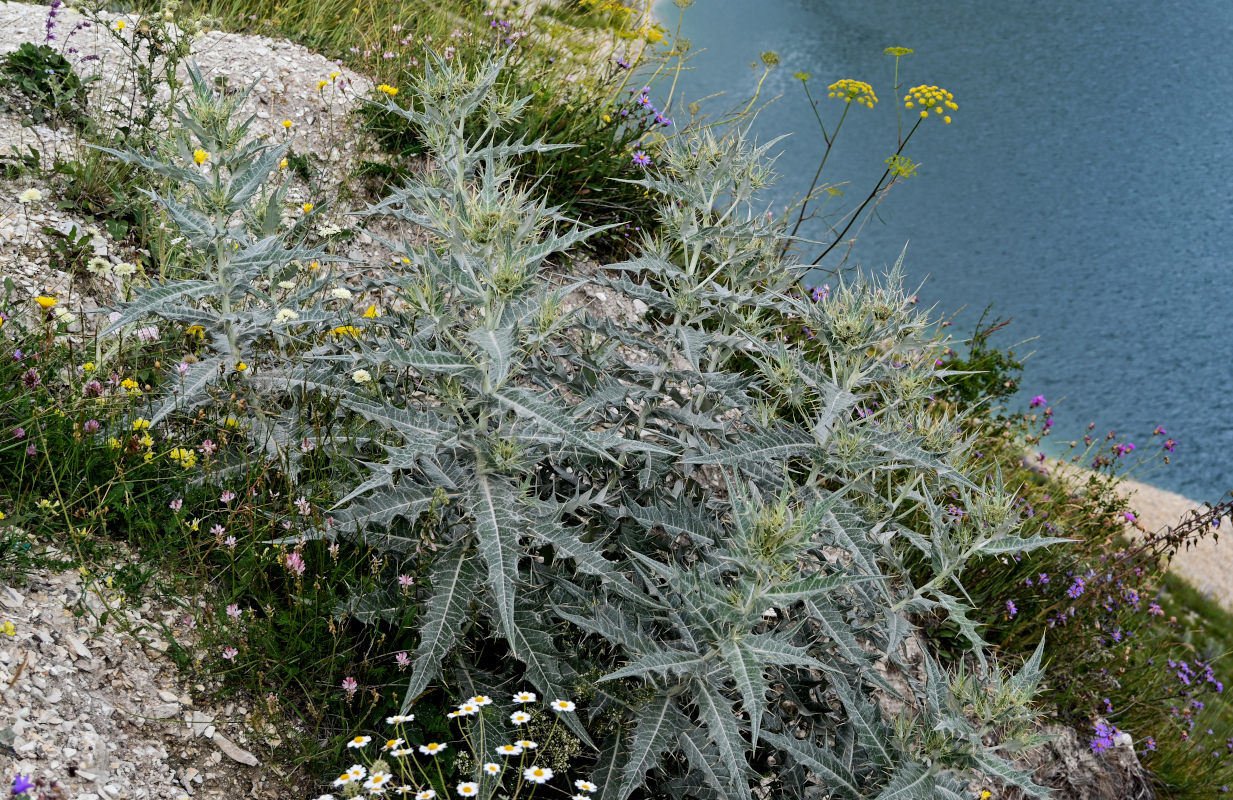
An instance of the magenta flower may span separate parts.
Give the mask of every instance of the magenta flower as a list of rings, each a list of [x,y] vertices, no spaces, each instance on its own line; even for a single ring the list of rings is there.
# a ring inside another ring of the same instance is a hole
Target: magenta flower
[[[23,427],[18,427],[13,430],[13,435],[15,439],[21,439],[25,437],[26,433]]]
[[[1030,408],[1036,408],[1047,404],[1046,398],[1042,395],[1037,395],[1032,398],[1029,404]]]
[[[182,499],[178,498],[169,503],[169,508],[174,512],[178,512],[181,510],[183,503]]]
[[[404,574],[400,574],[397,579],[400,588],[405,590],[414,584],[414,580],[411,576]]]
[[[212,455],[217,449],[217,445],[212,440],[208,440],[203,441],[199,448],[200,452],[204,455]]]
[[[354,695],[358,688],[358,684],[354,678],[350,676],[348,676],[342,681],[341,686],[347,694],[348,700]]]
[[[26,452],[28,456],[35,456],[38,451],[36,445],[31,444],[26,448]]]
[[[235,493],[229,490],[225,490],[220,496],[220,501],[225,504],[229,504],[233,500],[236,498]]]
[[[1136,515],[1132,512],[1126,511],[1123,515],[1124,519],[1129,522],[1136,522],[1137,520]]]
[[[222,654],[224,659],[229,660],[234,660],[238,654],[238,650],[233,647],[228,646],[224,648]]]
[[[90,419],[85,422],[83,426],[84,432],[88,434],[94,434],[100,429],[101,425],[96,419]]]
[[[409,657],[405,651],[400,651],[395,657],[398,666],[400,670],[404,670],[409,666],[411,662]]]

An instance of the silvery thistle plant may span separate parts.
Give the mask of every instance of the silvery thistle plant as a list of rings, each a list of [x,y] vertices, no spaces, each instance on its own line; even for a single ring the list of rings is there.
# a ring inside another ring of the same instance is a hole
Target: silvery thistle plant
[[[660,226],[633,261],[604,266],[591,281],[648,307],[640,317],[572,305],[569,249],[596,231],[545,206],[518,176],[516,159],[545,145],[504,140],[500,132],[526,105],[496,92],[499,64],[471,73],[437,62],[388,109],[415,124],[432,157],[424,175],[363,213],[413,223],[425,236],[389,244],[401,266],[385,278],[407,305],[359,325],[322,300],[319,279],[300,290],[298,358],[272,362],[284,334],[271,298],[237,284],[317,255],[271,244],[243,261],[214,246],[215,286],[228,286],[227,309],[196,310],[211,290],[187,280],[154,288],[124,310],[128,321],[146,314],[210,329],[210,375],[230,376],[242,357],[266,365],[245,378],[256,444],[288,442],[313,414],[346,415],[352,434],[317,444],[362,456],[366,478],[338,486],[333,524],[292,537],[363,541],[382,550],[392,563],[429,562],[403,712],[437,680],[496,648],[507,679],[527,680],[544,697],[584,697],[587,713],[562,720],[581,742],[597,745],[596,796],[960,798],[970,777],[986,774],[1044,796],[1007,758],[1032,741],[1030,699],[1040,675],[1039,653],[1013,674],[990,660],[962,597],[963,566],[975,556],[1026,551],[1058,540],[1019,535],[1011,491],[974,468],[958,420],[941,418],[928,406],[940,343],[903,288],[899,263],[881,280],[858,276],[818,303],[791,291],[801,267],[782,260],[784,231],[753,206],[754,194],[773,179],[766,150],[738,132],[681,134],[666,143],[640,183],[660,201]],[[949,672],[931,656],[911,621],[923,612],[947,617],[965,636],[969,651]],[[222,218],[187,213],[180,200],[164,199],[186,234],[216,246]],[[352,600],[356,617],[376,621],[390,605],[380,592]],[[191,409],[199,392],[183,388],[162,407]],[[969,510],[960,520],[944,511],[953,492]],[[922,558],[931,574],[917,586],[908,567]],[[478,682],[496,666],[465,670]],[[228,195],[203,183],[201,197]]]

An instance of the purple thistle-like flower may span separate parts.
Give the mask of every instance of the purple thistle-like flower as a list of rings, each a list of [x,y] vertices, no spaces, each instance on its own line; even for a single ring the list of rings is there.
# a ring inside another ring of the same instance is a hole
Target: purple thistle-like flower
[[[41,379],[37,372],[32,368],[23,374],[22,381],[26,388],[34,388],[41,384]]]
[[[1032,398],[1029,405],[1030,408],[1036,408],[1047,404],[1046,398],[1042,395],[1037,395]]]
[[[85,422],[83,426],[84,432],[88,434],[94,434],[100,429],[101,425],[96,419],[90,419]]]

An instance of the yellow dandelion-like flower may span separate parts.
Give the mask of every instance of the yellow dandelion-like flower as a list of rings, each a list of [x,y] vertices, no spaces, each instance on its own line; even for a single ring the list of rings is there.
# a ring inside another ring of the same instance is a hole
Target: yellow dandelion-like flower
[[[35,298],[36,303],[43,309],[49,309],[55,306],[58,301],[56,298],[48,296],[39,296]]]
[[[318,91],[322,90],[329,85],[329,80],[320,80],[317,84]]]
[[[315,206],[311,203],[304,203],[301,207],[303,212],[306,214],[311,212]]]
[[[398,94],[398,88],[385,84],[381,84],[376,87],[378,92],[384,93],[391,98]]]
[[[288,119],[284,119],[281,124],[285,129],[290,129],[294,123]]]
[[[878,101],[877,97],[870,84],[852,79],[842,79],[828,86],[828,97],[842,99],[846,103],[856,102],[872,109]]]
[[[118,31],[122,31],[126,28],[127,24],[125,20],[116,20],[113,25],[114,29]]]
[[[947,111],[956,111],[958,107],[954,100],[953,94],[937,86],[929,85],[914,86],[904,98],[905,108],[910,109],[921,107],[920,115],[922,120],[927,118],[931,110],[948,125],[952,120]]]
[[[193,158],[194,162],[198,165],[203,164],[209,157],[208,152],[203,149],[198,149],[194,151]]]
[[[235,370],[238,372],[243,372],[248,369],[248,365],[242,361],[238,361],[235,366]]]

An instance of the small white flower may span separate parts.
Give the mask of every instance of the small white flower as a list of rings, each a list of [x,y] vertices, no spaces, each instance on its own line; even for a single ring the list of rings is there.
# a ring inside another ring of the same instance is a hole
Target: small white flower
[[[112,269],[112,265],[107,259],[95,256],[87,264],[87,271],[92,274],[103,275],[111,274]]]
[[[500,765],[490,762],[483,765],[483,770],[487,773],[491,775],[497,775],[500,773],[501,769]]]
[[[388,751],[398,749],[404,744],[404,740],[400,738],[387,740],[382,749],[384,751]]]
[[[570,800],[593,800],[589,795],[581,794],[576,794],[571,796]]]
[[[412,748],[402,748],[400,749],[395,749],[390,751],[389,755],[400,758],[408,755],[412,755],[414,751]]]
[[[345,772],[333,781],[332,785],[335,787],[341,787],[351,782],[352,778],[350,772]]]
[[[574,782],[576,788],[583,792],[594,792],[598,790],[598,786],[588,781],[579,779]]]
[[[510,714],[510,721],[515,724],[518,725],[524,724],[530,721],[531,715],[524,711],[518,711]]]
[[[576,710],[576,706],[573,701],[565,700],[555,700],[550,704],[554,711],[563,712],[573,712]]]
[[[328,794],[323,794],[316,798],[316,800],[335,800],[335,795],[326,793]]]
[[[525,691],[515,694],[513,697],[514,702],[524,703],[535,702],[538,696],[534,692]]]
[[[406,795],[415,792],[414,787],[405,784],[401,785],[394,790],[395,793],[401,795]]]
[[[366,369],[358,369],[351,375],[354,382],[361,384],[370,382],[372,378],[371,374]]]
[[[436,796],[436,791],[430,788],[420,791],[416,796],[416,800],[433,800]]]
[[[114,274],[121,277],[126,277],[134,274],[137,270],[136,266],[127,262],[121,262],[113,267]]]
[[[479,713],[480,709],[478,705],[469,702],[463,704],[458,707],[457,712],[460,716],[467,716]]]
[[[285,323],[299,318],[299,314],[291,309],[282,309],[277,312],[274,319],[275,323]]]
[[[25,204],[40,201],[42,198],[42,192],[36,188],[29,188],[20,193],[18,199],[20,203]]]
[[[465,782],[457,784],[456,791],[460,796],[467,797],[472,797],[478,795],[478,784],[473,782]]]
[[[357,749],[365,747],[372,740],[370,736],[357,736],[348,741],[347,746],[349,748]]]
[[[454,719],[462,715],[457,711],[453,711],[446,714],[447,719]]]
[[[401,724],[413,721],[416,717],[413,713],[408,715],[397,715],[385,718],[386,723],[392,725],[397,724]]]
[[[516,744],[499,745],[496,749],[496,751],[499,755],[508,756],[514,756],[519,755],[523,752],[523,748]]]
[[[471,698],[468,703],[481,707],[491,704],[493,702],[492,698],[484,695],[478,695]]]
[[[333,299],[344,300],[350,300],[353,295],[348,289],[339,287],[331,290],[330,295]]]
[[[427,755],[435,755],[447,748],[447,745],[442,743],[430,743],[426,745],[420,745],[418,749],[420,753]]]
[[[528,740],[519,740],[514,744],[525,750],[531,750],[535,749],[539,746],[536,742]]]
[[[525,769],[523,773],[524,778],[529,782],[539,784],[543,784],[550,780],[554,775],[554,771],[548,767],[531,766]]]
[[[364,788],[374,793],[379,793],[384,792],[387,783],[392,782],[392,777],[390,773],[386,772],[374,772],[364,784]]]
[[[296,285],[295,281],[287,280],[283,280],[278,283],[278,286],[283,289],[293,289]]]

